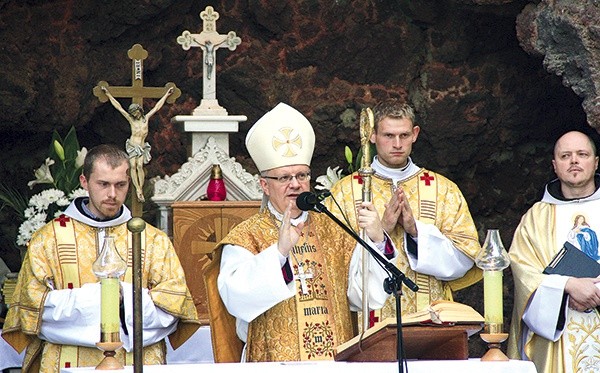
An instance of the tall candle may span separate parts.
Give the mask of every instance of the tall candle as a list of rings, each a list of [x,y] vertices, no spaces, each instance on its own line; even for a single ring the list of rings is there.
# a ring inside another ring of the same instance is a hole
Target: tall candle
[[[119,277],[125,273],[127,265],[118,252],[115,242],[114,237],[110,235],[106,235],[99,255],[92,265],[92,269],[94,273],[101,281],[101,302],[100,306],[101,310],[101,332],[100,338],[101,342],[120,342],[120,317],[119,313],[120,291],[120,286]]]
[[[503,274],[502,270],[496,271],[487,270],[483,271],[484,281],[484,308],[485,324],[503,324],[503,291],[502,278]]]
[[[120,329],[119,304],[119,278],[101,278],[101,332],[106,334],[113,333],[119,333]]]

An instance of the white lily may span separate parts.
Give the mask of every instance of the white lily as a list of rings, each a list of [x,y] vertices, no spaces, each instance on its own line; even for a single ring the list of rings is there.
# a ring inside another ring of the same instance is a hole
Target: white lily
[[[332,168],[328,166],[326,175],[321,175],[316,178],[316,182],[315,189],[322,190],[328,190],[332,188],[334,184],[342,178],[342,171],[339,166]]]
[[[87,149],[84,147],[82,147],[82,149],[77,151],[77,156],[75,162],[75,167],[78,168],[83,166],[84,161],[85,157],[87,154]]]
[[[32,189],[34,185],[41,184],[53,184],[54,180],[49,167],[55,163],[53,159],[49,158],[46,158],[45,163],[41,165],[38,169],[35,170],[34,174],[37,179],[28,182],[28,186]]]

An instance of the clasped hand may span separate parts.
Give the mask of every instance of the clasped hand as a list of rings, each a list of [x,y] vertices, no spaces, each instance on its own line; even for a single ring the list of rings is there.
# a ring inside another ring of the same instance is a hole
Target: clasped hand
[[[600,278],[577,278],[571,277],[565,285],[565,292],[569,294],[569,308],[582,312],[586,310],[596,308],[600,303]]]
[[[418,234],[414,217],[407,197],[402,188],[398,187],[393,193],[390,201],[386,204],[386,208],[383,215],[382,220],[383,229],[387,232],[391,232],[398,223],[403,228],[406,233],[413,237],[417,237]]]

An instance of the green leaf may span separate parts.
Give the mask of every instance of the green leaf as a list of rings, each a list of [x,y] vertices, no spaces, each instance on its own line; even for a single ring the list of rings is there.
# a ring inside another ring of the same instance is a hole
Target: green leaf
[[[77,156],[77,152],[80,148],[75,127],[71,127],[64,139],[63,144],[65,151],[65,159],[68,161],[75,160]]]
[[[75,163],[77,156],[77,152],[80,148],[75,127],[72,126],[64,138],[64,140],[56,130],[53,131],[51,145],[49,151],[49,156],[56,161],[51,170],[55,181],[54,187],[68,193],[79,186],[79,176],[81,167],[76,167]],[[55,146],[57,141],[61,146]]]
[[[52,137],[50,143],[49,152],[49,156],[55,160],[59,160],[56,151],[54,147],[54,141],[58,141],[61,144],[63,144],[63,140],[61,136],[56,129],[54,131],[53,129]]]
[[[358,153],[356,158],[354,168],[355,166],[355,170],[359,170],[362,166],[363,152],[361,146]],[[371,143],[369,144],[370,148],[370,153],[371,159],[369,160],[369,164],[371,164],[376,153],[376,149],[375,144]]]
[[[0,211],[6,207],[10,207],[19,218],[21,221],[25,221],[24,211],[28,205],[28,198],[24,194],[20,192],[15,188],[4,183],[0,183]]]

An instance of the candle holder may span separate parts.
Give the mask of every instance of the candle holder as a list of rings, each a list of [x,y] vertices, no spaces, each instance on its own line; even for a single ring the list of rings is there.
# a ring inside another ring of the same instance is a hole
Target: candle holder
[[[120,341],[116,342],[97,342],[96,344],[97,348],[103,351],[104,357],[102,361],[96,366],[95,370],[120,370],[125,369],[123,365],[119,360],[115,358],[116,352],[124,344]]]
[[[501,347],[501,343],[505,341],[508,337],[508,333],[502,333],[503,328],[503,324],[487,324],[484,329],[484,333],[481,333],[480,336],[488,345],[488,350],[481,359],[481,361],[509,361],[509,358],[502,352]]]
[[[219,164],[213,164],[211,171],[211,176],[207,188],[207,198],[211,201],[222,201],[226,199],[226,189],[224,181],[222,175],[222,171]]]
[[[118,252],[115,243],[113,236],[105,235],[102,248],[98,257],[92,266],[93,273],[100,279],[101,285],[101,328],[100,341],[96,345],[104,354],[104,358],[96,368],[98,370],[110,370],[123,369],[122,363],[115,358],[116,352],[123,344],[120,340],[120,320],[119,316],[120,288],[119,277],[125,273],[127,265]]]
[[[483,270],[484,284],[484,305],[485,323],[484,332],[479,335],[488,345],[488,350],[481,359],[483,361],[508,361],[509,359],[500,349],[502,343],[508,338],[508,334],[503,332],[503,298],[502,271],[510,265],[510,259],[502,243],[498,229],[489,229],[484,244],[475,261],[476,265]]]

